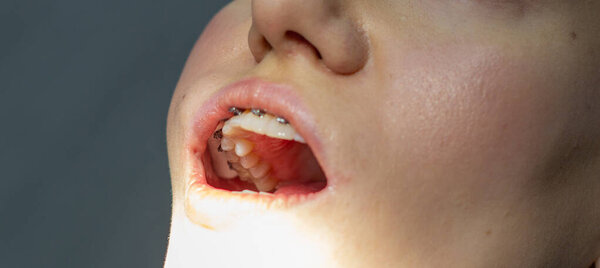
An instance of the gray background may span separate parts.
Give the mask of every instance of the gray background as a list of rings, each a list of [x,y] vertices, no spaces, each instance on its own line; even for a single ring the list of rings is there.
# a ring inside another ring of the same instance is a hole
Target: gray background
[[[162,267],[167,242],[170,213],[170,185],[166,153],[165,124],[170,97],[188,53],[207,22],[227,1],[60,0],[56,1],[40,0],[34,1],[0,0],[0,267]]]

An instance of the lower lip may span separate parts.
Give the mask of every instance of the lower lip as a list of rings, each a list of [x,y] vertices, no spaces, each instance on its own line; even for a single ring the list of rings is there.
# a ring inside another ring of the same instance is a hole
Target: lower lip
[[[320,164],[325,160],[320,158],[320,143],[313,133],[312,118],[301,108],[301,104],[289,89],[284,86],[266,83],[256,79],[249,79],[234,84],[223,90],[206,102],[197,115],[190,138],[196,138],[189,142],[189,159],[188,163],[192,163],[192,173],[186,190],[185,207],[186,213],[192,221],[209,229],[223,228],[237,222],[242,218],[266,212],[288,210],[301,204],[305,204],[319,198],[331,189],[330,174],[326,174],[328,178],[328,186],[318,192],[294,194],[284,191],[273,194],[243,193],[214,188],[206,182],[206,171],[200,157],[206,149],[207,141],[220,120],[232,116],[226,111],[230,106],[249,107],[256,105],[288,119],[292,125],[303,125],[298,130],[311,146]],[[279,102],[270,102],[262,96],[273,98],[278,98]],[[295,112],[292,117],[290,112]]]

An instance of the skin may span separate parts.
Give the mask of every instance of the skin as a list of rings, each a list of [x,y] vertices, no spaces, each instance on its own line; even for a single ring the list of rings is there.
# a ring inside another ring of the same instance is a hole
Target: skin
[[[439,1],[383,0],[259,0],[232,2],[213,18],[191,53],[173,97],[169,113],[167,133],[173,190],[173,218],[166,265],[173,267],[277,266],[307,267],[589,267],[600,255],[600,72],[600,1],[486,0]],[[319,136],[324,138],[324,154],[340,171],[346,182],[327,198],[327,205],[315,203],[282,213],[261,214],[244,229],[212,231],[191,222],[184,210],[186,184],[190,168],[183,141],[195,112],[217,89],[248,76],[292,85],[315,118]]]

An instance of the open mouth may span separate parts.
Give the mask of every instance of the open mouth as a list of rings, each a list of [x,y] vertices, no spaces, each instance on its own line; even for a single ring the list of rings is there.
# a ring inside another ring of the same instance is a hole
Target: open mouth
[[[316,131],[316,122],[295,91],[291,86],[271,83],[255,78],[240,81],[228,86],[217,92],[205,102],[194,117],[191,132],[186,136],[189,160],[189,180],[186,186],[185,209],[189,219],[196,223],[209,229],[224,228],[241,222],[241,218],[248,217],[253,218],[262,213],[275,210],[286,211],[301,204],[307,205],[327,202],[328,193],[339,183],[332,168],[325,157],[323,144]]]
[[[317,192],[323,189],[327,184],[326,178],[313,153],[302,137],[285,118],[272,114],[267,110],[257,108],[247,109],[235,107],[231,107],[227,109],[232,116],[221,121],[207,142],[207,149],[202,158],[206,172],[207,184],[217,189],[252,194],[299,195]]]

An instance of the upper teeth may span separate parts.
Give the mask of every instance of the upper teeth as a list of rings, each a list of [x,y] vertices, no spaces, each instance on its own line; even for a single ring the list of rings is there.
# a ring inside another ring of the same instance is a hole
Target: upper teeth
[[[254,146],[254,144],[247,140],[243,139],[238,139],[236,143],[235,144],[235,153],[240,157],[242,157],[248,155],[252,150]]]
[[[233,107],[228,110],[236,115],[222,123],[222,128],[216,131],[213,136],[216,141],[220,141],[217,151],[224,151],[226,157],[228,168],[235,171],[241,180],[253,182],[259,191],[273,191],[277,185],[278,181],[270,175],[271,166],[266,162],[262,161],[260,157],[253,152],[254,144],[240,135],[243,130],[249,131],[275,138],[289,140],[294,140],[298,142],[305,143],[305,141],[285,119],[281,117],[277,117],[267,113],[263,110],[257,109],[247,110],[243,111],[238,108]],[[230,176],[223,178],[233,178]],[[222,168],[219,171],[224,172]]]
[[[234,116],[225,122],[222,129],[223,134],[231,136],[236,134],[241,129],[254,132],[260,134],[275,138],[289,140],[294,140],[301,143],[305,143],[304,137],[303,139],[288,122],[287,120],[281,117],[276,117],[263,111],[258,109],[248,110],[242,112],[237,108],[233,107],[229,109],[237,116]]]

